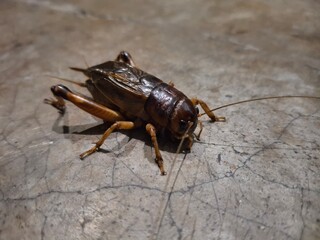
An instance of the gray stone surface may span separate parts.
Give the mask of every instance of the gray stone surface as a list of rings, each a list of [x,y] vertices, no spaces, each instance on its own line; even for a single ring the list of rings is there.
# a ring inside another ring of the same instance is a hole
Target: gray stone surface
[[[165,177],[159,175],[149,138],[143,129],[130,132],[112,133],[103,146],[103,150],[82,161],[77,157],[92,145],[104,131],[102,122],[69,104],[66,115],[60,117],[55,109],[42,103],[43,98],[51,96],[50,87],[60,81],[49,79],[48,74],[83,81],[83,75],[67,70],[69,66],[84,67],[112,59],[122,50],[128,50],[141,68],[167,81],[172,80],[178,88],[191,97],[197,96],[213,107],[244,99],[273,95],[307,95],[320,96],[320,1],[277,0],[219,1],[202,0],[198,1],[168,0],[162,1],[106,1],[18,0],[0,2],[0,69],[1,73],[0,88],[0,239],[312,239],[320,239],[320,105],[318,100],[302,99],[272,100],[230,107],[215,112],[228,118],[226,123],[211,123],[204,116],[204,129],[200,143],[196,141],[190,154],[179,154],[174,161],[176,144],[163,143],[161,149],[169,175]],[[86,93],[83,89],[67,84],[72,89]]]

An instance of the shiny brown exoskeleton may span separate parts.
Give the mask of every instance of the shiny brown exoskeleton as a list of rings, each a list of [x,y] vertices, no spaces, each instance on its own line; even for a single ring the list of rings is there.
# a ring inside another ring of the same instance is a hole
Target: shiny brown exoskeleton
[[[65,110],[65,104],[64,99],[69,101],[85,111],[107,122],[113,123],[105,132],[101,138],[94,147],[85,152],[80,155],[81,159],[97,151],[112,131],[119,129],[131,129],[145,125],[146,129],[150,136],[155,149],[156,161],[160,169],[162,175],[166,174],[163,165],[163,160],[160,153],[157,141],[156,133],[162,129],[167,129],[175,139],[181,139],[186,138],[189,142],[188,146],[191,148],[195,129],[198,123],[198,110],[195,105],[200,105],[212,121],[225,121],[225,117],[216,117],[204,102],[196,98],[190,99],[170,84],[165,83],[161,80],[143,71],[136,67],[131,56],[128,52],[122,51],[114,61],[109,61],[86,69],[70,68],[83,73],[89,78],[85,83],[76,83],[79,85],[87,88],[92,95],[93,99],[78,93],[74,93],[66,87],[60,84],[51,87],[51,90],[56,99],[45,99],[45,103],[50,104],[58,109],[63,114]]]

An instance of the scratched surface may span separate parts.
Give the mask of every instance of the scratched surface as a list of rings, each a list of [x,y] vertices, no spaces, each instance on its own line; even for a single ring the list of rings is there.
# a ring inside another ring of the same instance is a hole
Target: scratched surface
[[[106,141],[101,151],[82,161],[77,156],[91,146],[106,129],[102,122],[69,104],[67,112],[63,117],[53,108],[42,103],[43,99],[51,96],[50,86],[60,82],[47,77],[51,75],[84,81],[83,75],[68,70],[69,66],[85,67],[115,58],[120,50],[128,50],[141,68],[167,81],[173,81],[176,87],[191,97],[197,96],[213,107],[244,99],[273,95],[307,95],[320,96],[320,2],[312,0],[279,0],[217,1],[208,0],[192,1],[176,0],[154,1],[62,1],[18,0],[0,2],[0,100],[0,239],[312,239],[320,239],[320,101],[304,99],[273,100],[241,105],[219,110],[215,113],[227,117],[228,122],[211,124],[204,116],[204,129],[200,143],[196,141],[190,154],[179,154],[174,162],[176,145],[161,140],[161,149],[169,175],[163,178],[153,160],[154,154],[149,138],[143,129],[130,132],[113,133]],[[67,84],[72,90],[87,93],[79,87]]]

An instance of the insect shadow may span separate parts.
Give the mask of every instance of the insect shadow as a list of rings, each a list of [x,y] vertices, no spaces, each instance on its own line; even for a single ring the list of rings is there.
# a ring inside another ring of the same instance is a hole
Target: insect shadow
[[[113,123],[102,122],[97,119],[97,122],[93,123],[86,124],[70,125],[69,122],[68,111],[63,115],[59,115],[55,121],[51,130],[59,134],[63,134],[65,138],[70,140],[73,142],[77,142],[83,139],[82,135],[89,136],[101,136]],[[126,147],[129,142],[133,139],[138,140],[144,142],[146,147],[144,151],[145,158],[147,158],[150,162],[154,162],[154,158],[150,150],[153,146],[150,137],[146,133],[143,127],[137,128],[130,131],[120,130],[116,132],[112,133],[109,139],[111,139],[119,133],[128,136],[118,142],[118,146],[112,147],[108,147],[108,141],[99,149],[99,152],[108,154],[106,153],[114,152],[118,150],[122,147]],[[176,153],[177,149],[179,145],[179,141],[172,139],[169,134],[164,131],[159,133],[159,146],[160,150],[171,153]],[[134,148],[128,147],[125,150],[125,155],[129,155]],[[182,151],[182,153],[187,153],[187,151]]]

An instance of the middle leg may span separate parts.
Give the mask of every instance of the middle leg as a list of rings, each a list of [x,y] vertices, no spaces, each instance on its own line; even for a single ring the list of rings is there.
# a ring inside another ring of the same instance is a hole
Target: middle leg
[[[128,130],[136,128],[140,126],[141,125],[140,122],[136,121],[137,122],[127,121],[117,121],[119,122],[115,122],[112,126],[108,128],[100,139],[95,145],[95,146],[85,152],[80,155],[80,158],[83,159],[89,155],[90,155],[95,152],[99,149],[106,139],[113,131],[118,130]]]
[[[158,145],[156,134],[156,129],[152,124],[148,123],[146,126],[146,130],[149,134],[151,137],[152,142],[155,150],[156,159],[155,160],[160,170],[161,174],[162,175],[166,175],[166,173],[164,169],[163,161]]]

